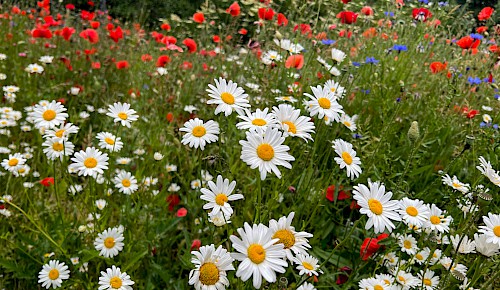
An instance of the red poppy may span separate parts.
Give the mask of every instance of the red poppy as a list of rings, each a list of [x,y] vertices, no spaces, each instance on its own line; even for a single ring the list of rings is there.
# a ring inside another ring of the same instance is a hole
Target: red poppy
[[[288,57],[285,63],[285,67],[288,68],[295,68],[300,69],[303,67],[304,63],[304,59],[303,55],[299,55],[301,54],[297,55],[292,55]]]
[[[68,4],[64,7],[69,10],[74,10],[75,9],[75,5],[71,4]]]
[[[432,17],[432,14],[428,9],[424,8],[414,8],[412,12],[413,19],[423,22],[427,21],[428,18]]]
[[[43,185],[44,187],[48,187],[54,184],[54,178],[52,177],[48,177],[43,179],[39,182],[39,183]]]
[[[95,15],[95,13],[84,10],[82,10],[80,15],[82,20],[89,20],[89,21],[94,19]]]
[[[178,210],[176,214],[177,217],[182,217],[186,216],[188,211],[187,210],[187,209],[183,207],[179,209]]]
[[[96,29],[100,27],[100,22],[96,21],[91,21],[90,24],[93,29]]]
[[[117,69],[125,69],[130,67],[129,63],[127,62],[129,61],[123,60],[121,61],[119,61],[115,63]]]
[[[198,250],[201,246],[201,240],[197,239],[195,239],[195,241],[194,239],[190,248],[191,251],[196,250]]]
[[[474,118],[478,113],[479,115],[479,111],[477,110],[469,110],[466,115],[466,117],[470,119]]]
[[[161,26],[161,29],[166,31],[170,31],[171,30],[171,26],[169,24],[165,23],[164,22]]]
[[[97,32],[95,30],[91,29],[87,29],[83,31],[78,35],[81,37],[87,40],[91,43],[96,43],[99,41],[99,37]]]
[[[169,207],[168,206],[169,211],[173,211],[175,206],[176,206],[180,203],[180,199],[178,195],[176,194],[171,195],[167,196],[166,201]]]
[[[434,74],[438,73],[446,69],[447,65],[447,62],[441,63],[443,62],[432,62],[430,65],[431,72]]]
[[[13,6],[15,7],[12,7],[11,12],[13,14],[20,14],[21,12],[21,11],[17,6]]]
[[[203,23],[205,20],[204,14],[201,12],[198,12],[194,13],[193,17],[193,21],[197,22],[198,23]]]
[[[376,238],[365,238],[362,245],[361,246],[360,252],[360,256],[364,261],[368,260],[371,256],[381,248],[381,245],[378,244],[378,242],[388,237],[388,234],[383,233],[385,234],[381,234]]]
[[[109,37],[116,43],[121,39],[123,38],[123,32],[120,26],[119,26],[114,30],[109,30]]]
[[[361,9],[361,13],[367,16],[370,16],[374,14],[374,13],[373,9],[369,6],[365,6]]]
[[[341,1],[345,4],[347,4],[352,1],[350,0],[343,0]]]
[[[332,185],[328,187],[326,191],[326,197],[330,202],[334,202],[335,198],[335,185]],[[342,185],[340,185],[338,193],[338,197],[337,200],[344,200],[350,198],[350,197],[349,193],[345,192]]]
[[[220,42],[220,37],[218,35],[214,35],[212,38],[213,42],[218,43]]]
[[[475,39],[475,41],[471,36],[467,35],[468,36],[463,37],[455,43],[463,49],[476,49],[480,44],[481,43],[479,39]]]
[[[172,112],[169,112],[166,116],[167,121],[170,123],[174,120],[174,116]],[[168,202],[168,199],[167,200]]]
[[[170,62],[170,57],[167,55],[162,55],[160,56],[159,56],[156,63],[156,67],[164,67],[166,64]]]
[[[247,29],[243,28],[242,28],[237,32],[242,35],[246,35],[248,33]]]
[[[49,39],[52,38],[52,33],[49,29],[41,28],[37,28],[33,30],[32,29],[31,35],[32,33],[32,37],[37,38],[45,38]]]
[[[488,27],[486,26],[481,26],[476,28],[476,32],[480,34],[485,33],[488,29]]]
[[[92,69],[100,69],[101,67],[101,66],[100,62],[92,62]]]
[[[287,26],[288,24],[288,20],[284,14],[280,13],[278,13],[277,18],[277,22],[278,26]]]
[[[258,11],[258,15],[259,19],[266,20],[272,20],[274,17],[275,13],[273,9],[271,8],[259,8]]]
[[[197,46],[196,42],[192,39],[188,38],[186,38],[182,43],[187,46],[189,52],[192,53],[196,52],[197,50]]]
[[[148,54],[143,54],[141,57],[141,59],[143,62],[147,62],[152,61],[153,58],[152,55]]]
[[[490,7],[485,7],[479,12],[478,16],[478,20],[481,21],[485,21],[489,19],[493,13],[494,11],[494,9]]]
[[[358,14],[351,11],[343,11],[339,13],[338,13],[336,17],[339,18],[340,18],[341,23],[347,24],[351,24],[356,22],[358,15]]]
[[[226,9],[226,12],[230,14],[234,17],[240,15],[241,9],[238,3],[235,1],[230,5],[228,9]]]
[[[296,24],[293,30],[295,33],[300,27],[301,34],[308,34],[312,32],[311,26],[308,24]]]
[[[71,27],[64,27],[62,30],[61,34],[63,38],[67,41],[69,41],[72,35],[75,31],[75,29]]]

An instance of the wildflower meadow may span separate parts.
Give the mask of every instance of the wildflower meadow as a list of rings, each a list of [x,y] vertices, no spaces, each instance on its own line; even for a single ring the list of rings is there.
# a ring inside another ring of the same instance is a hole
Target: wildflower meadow
[[[352,289],[369,290],[422,289],[500,289],[500,176],[499,147],[500,93],[498,87],[500,48],[495,44],[500,35],[495,7],[481,7],[478,13],[452,1],[396,0],[359,1],[339,0],[271,0],[205,1],[191,17],[165,15],[150,26],[114,17],[96,1],[81,5],[63,1],[42,0],[0,5],[0,236],[0,289],[194,289],[201,290],[244,289]]]

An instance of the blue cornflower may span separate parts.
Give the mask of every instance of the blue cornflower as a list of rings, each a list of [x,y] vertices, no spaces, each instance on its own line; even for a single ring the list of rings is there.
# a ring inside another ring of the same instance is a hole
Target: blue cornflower
[[[397,103],[401,102],[401,98],[399,96],[396,100],[396,102],[399,102]]]
[[[498,130],[499,127],[498,124],[494,124],[492,127],[496,130]]]
[[[494,97],[496,100],[500,99],[500,95],[499,94],[495,94]]]
[[[467,82],[471,85],[479,84],[483,81],[478,77],[470,77],[470,75],[467,79]]]
[[[379,60],[378,60],[373,57],[366,57],[365,63],[370,64],[368,63],[375,64],[379,63]]]
[[[352,137],[355,139],[361,139],[362,137],[362,135],[357,133],[352,134]]]
[[[418,1],[424,4],[428,4],[429,2],[429,0],[420,0]]]
[[[438,2],[438,4],[441,8],[442,7],[448,6],[448,2]]]
[[[471,36],[470,37],[474,38],[472,39],[482,40],[483,38],[484,37],[480,34],[473,33],[469,35]]]
[[[363,92],[365,94],[370,94],[370,90],[368,89],[364,90],[361,90],[361,92]]]
[[[408,50],[406,45],[400,45],[396,44],[393,46],[393,50],[395,50],[399,52],[403,51],[407,51]]]
[[[361,65],[361,63],[359,62],[352,62],[352,65],[356,67],[360,67]]]
[[[149,88],[150,87],[146,84],[144,84],[143,87],[143,89],[148,90]]]
[[[394,17],[394,12],[391,12],[387,11],[383,13],[386,15],[384,16],[393,17]]]
[[[325,45],[332,45],[336,43],[336,41],[331,39],[324,39],[326,40],[322,40],[322,43]]]

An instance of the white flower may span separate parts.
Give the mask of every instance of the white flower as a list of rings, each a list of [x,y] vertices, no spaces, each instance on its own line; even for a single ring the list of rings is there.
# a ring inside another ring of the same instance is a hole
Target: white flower
[[[263,134],[256,132],[246,132],[246,140],[240,140],[239,143],[242,147],[242,152],[240,158],[252,169],[259,168],[261,179],[263,180],[267,177],[267,173],[274,172],[278,178],[281,178],[281,173],[277,166],[283,166],[291,170],[292,166],[288,161],[293,161],[296,159],[288,153],[290,148],[286,145],[282,145],[285,139],[277,128],[268,128]]]
[[[391,286],[386,284],[384,280],[379,279],[375,278],[367,278],[360,280],[358,284],[360,290],[387,290],[392,289],[389,287]]]
[[[418,275],[419,281],[418,285],[423,285],[423,290],[432,290],[437,289],[438,286],[440,281],[439,276],[435,275],[435,272],[431,270],[427,269],[426,268],[425,274],[423,270],[420,271]]]
[[[42,137],[46,138],[55,137],[62,138],[66,140],[67,140],[70,134],[76,134],[80,128],[71,123],[65,123],[67,124],[62,124],[58,127],[55,127],[51,129],[47,129]]]
[[[481,164],[475,167],[494,184],[498,186],[500,186],[500,176],[498,172],[492,168],[491,162],[487,161],[486,161],[484,157],[480,156],[479,160]]]
[[[43,73],[44,69],[43,67],[37,64],[29,64],[25,69],[26,72],[31,73],[31,74],[36,73],[40,74]]]
[[[269,127],[275,127],[279,124],[274,114],[268,112],[268,107],[263,110],[258,109],[253,113],[246,109],[243,111],[244,115],[238,115],[238,118],[242,119],[243,121],[236,124],[236,127],[241,130],[250,130],[254,131],[257,130],[261,130],[265,131]]]
[[[208,217],[208,221],[214,224],[215,226],[220,227],[228,223],[231,223],[230,218],[230,216],[228,216],[224,215],[222,211],[219,211],[218,214],[214,215],[209,215]]]
[[[98,199],[97,201],[96,199],[96,205],[99,210],[103,210],[105,207],[107,203],[106,200],[102,199]]]
[[[295,213],[291,211],[288,216],[284,216],[280,217],[278,221],[271,219],[269,222],[269,229],[272,234],[272,239],[279,239],[278,243],[283,243],[287,258],[291,261],[293,261],[293,255],[303,254],[307,254],[307,250],[311,247],[308,242],[308,238],[314,237],[311,233],[303,232],[296,232],[294,227],[291,224],[293,220]]]
[[[341,84],[332,80],[327,80],[324,85],[324,89],[331,92],[332,93],[339,99],[344,97],[345,92],[345,88],[339,85]]]
[[[302,116],[300,114],[300,109],[297,109],[292,106],[288,104],[281,104],[277,107],[273,107],[273,112],[284,133],[283,134],[284,137],[295,136],[303,139],[304,141],[313,140],[310,133],[314,133],[315,126],[310,117]]]
[[[296,290],[316,290],[316,289],[313,284],[311,284],[307,282],[305,282],[305,283],[298,287]]]
[[[119,191],[120,192],[129,195],[138,190],[138,182],[136,178],[129,172],[124,171],[120,171],[114,178],[113,181],[115,185],[115,186]]]
[[[232,264],[234,260],[228,252],[220,245],[216,250],[214,245],[212,243],[211,245],[199,247],[199,251],[193,251],[190,253],[194,256],[191,261],[195,266],[195,269],[191,270],[189,274],[189,285],[194,285],[194,288],[198,290],[211,290],[224,289],[229,286],[229,282],[226,271],[235,270],[234,266]]]
[[[107,268],[105,272],[101,270],[101,275],[99,278],[99,286],[98,290],[104,290],[108,289],[119,290],[130,290],[134,289],[130,286],[135,283],[130,278],[130,276],[126,274],[126,272],[122,273],[119,267],[112,265],[112,268]]]
[[[337,139],[333,141],[333,147],[335,150],[335,152],[340,156],[333,158],[340,167],[342,169],[346,168],[347,173],[347,177],[350,177],[352,181],[355,178],[359,177],[362,171],[360,166],[361,164],[360,158],[356,156],[356,152],[352,148],[352,144],[341,139]]]
[[[430,213],[429,218],[424,226],[425,227],[430,229],[433,231],[437,231],[441,233],[450,231],[449,230],[449,225],[451,222],[452,218],[450,217],[445,217],[442,210],[438,208],[435,204],[432,204],[430,209]]]
[[[498,244],[494,243],[488,242],[488,236],[484,234],[480,234],[475,233],[474,236],[474,240],[476,247],[476,251],[481,254],[487,257],[491,257],[495,255],[498,255],[500,250],[500,246]]]
[[[425,224],[426,220],[428,220],[430,216],[430,210],[428,206],[424,204],[424,202],[420,200],[412,200],[406,197],[399,201],[399,209],[398,211],[403,220],[406,224],[415,226],[420,228]]]
[[[296,269],[299,270],[299,276],[301,276],[305,274],[309,276],[310,276],[314,275],[318,277],[319,273],[324,273],[319,269],[318,260],[316,258],[307,254],[297,254],[293,259],[293,263],[294,261],[298,265]]]
[[[131,109],[130,110],[130,105],[131,104],[118,102],[119,103],[114,103],[113,105],[109,105],[108,109],[108,113],[106,115],[111,117],[114,118],[114,123],[120,122],[122,126],[125,126],[129,128],[131,127],[131,122],[135,121],[137,120],[139,116],[137,115],[135,110]]]
[[[41,56],[39,59],[39,61],[43,63],[48,64],[52,63],[54,58],[53,56]]]
[[[20,153],[16,153],[14,154],[9,154],[9,157],[1,162],[2,167],[6,170],[10,172],[14,172],[18,170],[21,166],[25,164],[26,160]]]
[[[85,151],[76,152],[71,160],[71,161],[75,162],[70,165],[70,168],[78,172],[78,175],[97,177],[97,174],[103,174],[105,169],[108,169],[108,161],[109,159],[107,154],[102,152],[97,149],[93,147],[87,147]]]
[[[63,280],[69,279],[69,273],[68,266],[64,262],[60,262],[57,260],[52,260],[47,264],[43,265],[42,269],[39,273],[38,278],[39,278],[38,283],[41,283],[43,288],[44,287],[48,290],[51,286],[53,289],[61,287]]]
[[[281,48],[288,51],[293,54],[295,54],[300,53],[303,49],[304,51],[304,47],[297,43],[292,43],[289,39],[285,39],[277,40],[279,39],[274,39],[274,42]]]
[[[173,184],[170,184],[167,190],[170,192],[176,192],[180,190],[181,189],[180,186],[179,186],[175,183],[171,183]]]
[[[50,129],[63,124],[68,116],[68,114],[63,112],[67,110],[60,102],[52,101],[45,106],[38,104],[35,105],[33,111],[29,114],[33,119],[36,128],[42,128],[42,127]]]
[[[123,235],[123,231],[116,227],[114,228],[109,228],[103,232],[98,234],[98,237],[95,239],[94,244],[96,250],[100,251],[99,255],[107,258],[111,258],[117,255],[121,250],[122,252],[124,244],[123,242],[124,238]]]
[[[417,242],[415,238],[411,235],[403,235],[398,238],[398,244],[401,248],[402,251],[410,255],[414,255],[418,251]]]
[[[117,137],[112,134],[108,132],[99,132],[96,137],[99,141],[98,146],[102,149],[106,149],[112,152],[116,152],[120,151],[123,147],[123,142],[122,142],[120,137]]]
[[[266,51],[262,56],[261,60],[264,64],[269,65],[274,64],[272,63],[276,62],[280,61],[282,57],[280,56],[278,52],[273,50],[268,50],[270,51]]]
[[[313,94],[305,93],[303,94],[311,99],[311,100],[307,102],[307,108],[310,113],[311,118],[318,115],[318,118],[323,119],[325,116],[329,118],[338,122],[340,121],[340,115],[344,113],[343,108],[336,100],[337,96],[325,87],[319,86],[315,87],[311,87]]]
[[[201,190],[202,196],[201,194],[200,198],[208,202],[203,207],[203,209],[212,209],[209,215],[217,215],[221,210],[225,216],[232,216],[233,210],[228,202],[238,200],[244,198],[242,194],[232,194],[233,191],[236,185],[236,181],[229,182],[229,179],[225,179],[220,175],[218,175],[216,183],[209,181],[207,186],[211,189],[202,188]]]
[[[56,137],[52,137],[46,139],[42,144],[42,146],[47,147],[42,150],[47,155],[47,159],[54,160],[58,159],[63,160],[64,156],[70,156],[74,151],[74,145],[69,141],[67,141],[61,138]]]
[[[480,226],[478,232],[484,234],[488,237],[486,241],[489,243],[494,243],[500,246],[500,214],[496,214],[488,213],[488,216],[483,216],[483,220],[485,224],[485,226]]]
[[[469,240],[469,238],[467,235],[461,236],[457,234],[458,235],[451,236],[450,238],[453,245],[454,250],[457,251],[462,254],[475,253],[475,248],[476,246],[474,240]]]
[[[159,152],[155,152],[153,157],[154,157],[155,160],[158,161],[162,160],[164,157],[164,155]]]
[[[173,164],[168,164],[164,167],[166,167],[167,172],[173,172],[177,171],[177,166]]]
[[[241,278],[242,281],[246,281],[253,276],[253,286],[257,289],[261,288],[262,278],[273,284],[276,280],[276,272],[285,274],[288,263],[284,260],[286,253],[281,243],[276,243],[279,239],[271,239],[272,234],[266,226],[262,224],[255,224],[251,227],[246,221],[243,228],[238,228],[237,231],[240,237],[239,238],[232,234],[230,238],[233,248],[239,253],[232,253],[231,256],[235,259],[241,261],[236,272],[236,277]]]
[[[215,115],[219,114],[220,112],[224,112],[226,117],[230,115],[234,110],[241,115],[242,109],[251,107],[248,100],[248,95],[244,92],[243,88],[240,87],[235,83],[230,80],[227,82],[224,78],[219,78],[219,80],[215,79],[215,86],[209,83],[209,89],[207,89],[208,94],[211,99],[207,101],[207,104],[216,104],[217,106],[215,111]]]
[[[469,192],[470,186],[469,184],[465,184],[459,181],[457,177],[455,176],[452,178],[447,174],[442,177],[443,184],[447,185],[453,188],[454,189],[459,191],[465,194]]]
[[[212,120],[207,121],[205,124],[203,120],[196,118],[188,121],[184,123],[184,127],[180,128],[179,131],[188,133],[183,136],[181,143],[190,147],[198,148],[198,147],[202,150],[204,150],[206,144],[218,141],[219,127],[218,123]]]
[[[392,192],[385,192],[385,186],[377,182],[373,182],[369,181],[369,188],[362,184],[358,184],[358,186],[354,186],[354,193],[353,197],[361,207],[360,212],[368,216],[368,221],[365,226],[367,230],[374,226],[375,233],[382,233],[387,228],[391,232],[395,227],[391,220],[400,221],[401,218],[396,211],[398,207],[398,200],[391,200]]]
[[[343,61],[345,59],[346,55],[344,52],[335,48],[332,48],[331,53],[332,59],[339,63]]]

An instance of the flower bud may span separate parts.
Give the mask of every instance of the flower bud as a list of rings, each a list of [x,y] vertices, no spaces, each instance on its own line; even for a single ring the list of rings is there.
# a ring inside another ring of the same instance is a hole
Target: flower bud
[[[420,133],[418,123],[417,121],[413,121],[410,128],[409,127],[408,133],[408,137],[411,142],[413,142],[417,141],[420,137]]]

